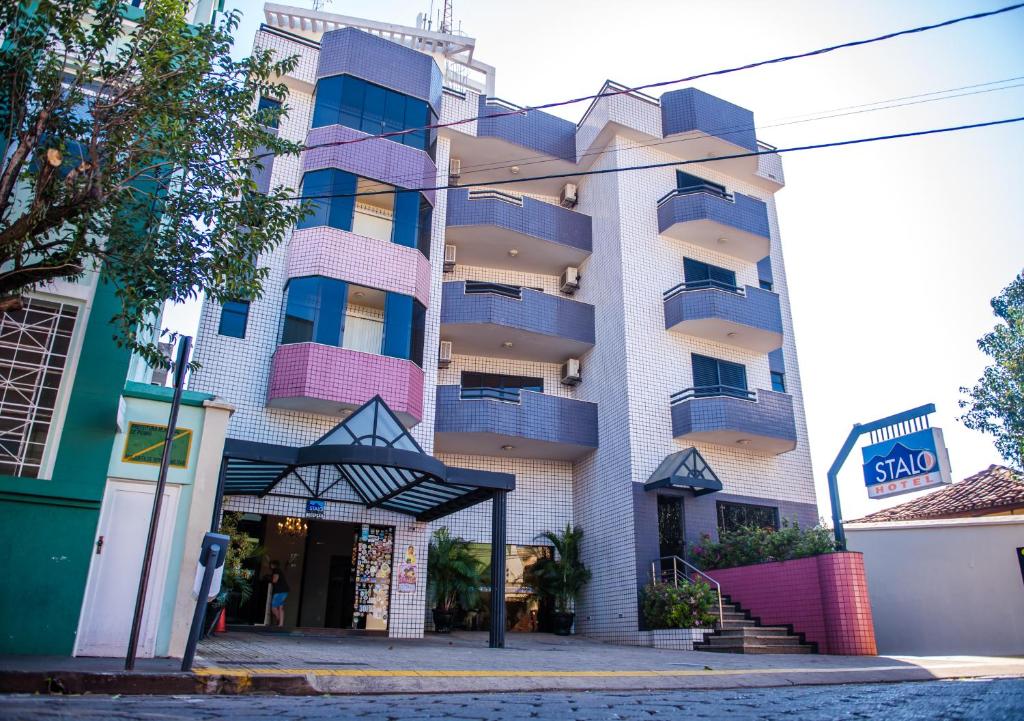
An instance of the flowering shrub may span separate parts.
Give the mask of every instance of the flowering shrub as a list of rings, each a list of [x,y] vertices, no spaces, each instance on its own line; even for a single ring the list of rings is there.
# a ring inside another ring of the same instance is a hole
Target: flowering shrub
[[[703,534],[700,543],[690,548],[689,555],[692,562],[704,570],[715,569],[794,559],[830,553],[836,550],[834,539],[830,529],[819,525],[805,530],[796,522],[784,522],[781,529],[746,527],[730,531],[720,531],[718,542],[713,542],[708,534]]]
[[[668,584],[649,584],[641,591],[641,608],[648,628],[655,629],[712,627],[718,617],[710,611],[718,604],[717,594],[705,582],[691,582],[676,586]]]

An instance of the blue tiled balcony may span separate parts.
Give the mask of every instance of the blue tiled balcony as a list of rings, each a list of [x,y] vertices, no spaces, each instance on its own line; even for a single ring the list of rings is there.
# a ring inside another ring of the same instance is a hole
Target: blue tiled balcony
[[[515,113],[520,107],[502,100],[480,96],[478,109],[477,136],[496,138],[539,153],[570,162],[576,163],[576,149],[575,145],[576,127],[574,123],[542,111],[533,111],[523,114]]]
[[[707,389],[691,389],[678,393],[673,397],[671,409],[673,434],[676,438],[733,448],[777,455],[793,450],[797,440],[792,397],[787,394],[759,389],[755,393],[723,388],[719,390]]]
[[[482,190],[455,189],[448,191],[446,243],[456,245],[458,262],[470,266],[499,268],[552,275],[560,273],[568,266],[578,266],[590,255],[592,248],[592,224],[590,216],[510,192]]]
[[[435,451],[461,454],[571,461],[580,458],[598,446],[597,407],[595,403],[522,390],[518,402],[487,399],[463,399],[460,385],[438,386],[435,422]]]
[[[758,151],[759,145],[755,135],[754,115],[751,111],[694,88],[686,88],[665,93],[660,97],[662,134],[669,141],[658,147],[685,160],[701,160],[709,158],[726,158],[713,163],[716,169],[773,191],[782,186],[781,172],[775,177],[759,169],[759,157],[752,156],[736,158],[728,157]]]
[[[783,330],[779,296],[773,292],[750,286],[744,288],[712,287],[705,283],[679,285],[664,294],[665,328],[669,330],[734,346],[761,353],[767,353],[782,347]]]
[[[469,281],[444,282],[441,309],[441,339],[453,341],[453,351],[458,354],[523,359],[547,362],[562,362],[569,358],[578,357],[594,346],[595,338],[594,306],[588,304],[526,288]]]
[[[767,207],[764,202],[739,193],[723,194],[710,188],[675,189],[659,200],[658,209],[659,232],[665,236],[697,245],[755,263],[770,254],[770,230]]]

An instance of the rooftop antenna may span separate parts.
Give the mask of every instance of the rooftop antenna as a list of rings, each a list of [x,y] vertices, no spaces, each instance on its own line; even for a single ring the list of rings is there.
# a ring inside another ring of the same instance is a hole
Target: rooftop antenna
[[[324,7],[332,2],[332,0],[313,0],[313,5],[312,9],[315,11],[321,11]]]
[[[439,32],[445,34],[451,34],[453,29],[452,24],[452,14],[453,10],[452,5],[452,0],[444,0],[444,5],[440,21]]]

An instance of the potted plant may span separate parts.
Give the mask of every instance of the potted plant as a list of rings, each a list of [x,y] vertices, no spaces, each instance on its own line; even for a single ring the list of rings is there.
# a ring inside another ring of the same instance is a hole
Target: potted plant
[[[474,607],[479,597],[481,582],[481,562],[472,552],[468,541],[450,534],[446,527],[441,527],[434,532],[428,547],[428,593],[434,607],[432,612],[435,630],[441,633],[447,633],[451,631],[455,609],[459,606],[466,609]]]
[[[240,605],[245,604],[253,594],[253,580],[255,573],[252,568],[247,567],[249,561],[262,558],[264,551],[258,540],[238,529],[238,523],[242,514],[235,512],[227,512],[223,515],[220,532],[230,537],[222,576],[221,591],[213,602],[222,618],[227,605],[232,599]]]
[[[573,608],[584,587],[591,577],[591,573],[580,560],[580,550],[583,534],[582,528],[567,523],[565,529],[560,532],[545,531],[537,536],[538,540],[548,540],[554,548],[555,557],[539,558],[530,568],[529,581],[539,595],[553,600],[555,608],[554,619],[554,632],[558,635],[571,635],[574,618]]]

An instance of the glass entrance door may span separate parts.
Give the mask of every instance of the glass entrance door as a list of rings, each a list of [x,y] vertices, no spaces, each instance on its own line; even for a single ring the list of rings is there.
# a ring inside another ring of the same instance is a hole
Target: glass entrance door
[[[674,566],[670,557],[675,556],[685,558],[685,531],[683,511],[683,498],[675,496],[663,496],[659,495],[657,500],[658,509],[659,554],[661,558],[661,571],[663,576],[672,573]],[[678,567],[678,572],[683,573],[682,567]]]

